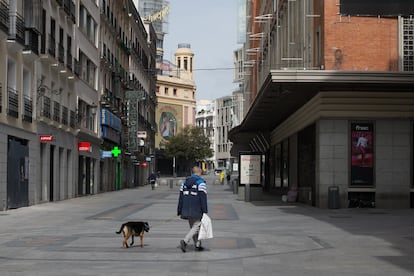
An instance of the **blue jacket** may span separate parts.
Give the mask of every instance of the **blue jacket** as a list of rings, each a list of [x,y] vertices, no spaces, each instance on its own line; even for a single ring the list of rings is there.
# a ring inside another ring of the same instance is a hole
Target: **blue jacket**
[[[180,193],[177,211],[177,215],[181,216],[181,218],[186,219],[191,218],[201,220],[203,213],[208,213],[207,202],[207,189],[206,184],[204,179],[194,173],[193,175],[185,180],[181,185],[180,189]]]

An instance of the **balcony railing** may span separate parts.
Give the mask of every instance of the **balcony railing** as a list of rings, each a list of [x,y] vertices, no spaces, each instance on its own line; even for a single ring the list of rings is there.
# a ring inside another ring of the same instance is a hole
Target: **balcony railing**
[[[54,101],[53,116],[53,120],[59,123],[60,121],[60,103],[56,101]]]
[[[26,29],[25,34],[25,50],[30,50],[34,53],[38,55],[39,53],[39,34],[33,29]]]
[[[62,124],[67,125],[68,125],[68,108],[66,107],[62,107],[62,118],[61,120]]]
[[[64,54],[65,50],[63,44],[59,43],[58,48],[58,58],[59,62],[64,63]]]
[[[81,71],[81,66],[79,61],[75,59],[74,60],[74,70],[75,76],[76,74],[79,78]]]
[[[30,96],[26,95],[24,97],[24,102],[23,119],[25,121],[32,122],[33,104],[32,98]]]
[[[6,33],[8,33],[9,29],[9,8],[8,4],[3,1],[1,1],[0,4],[0,28]]]
[[[72,110],[70,112],[70,119],[69,124],[71,128],[75,128],[76,124],[76,112]]]
[[[75,22],[76,16],[75,18],[76,9],[75,5],[72,0],[62,0],[64,8],[65,13],[66,13],[71,20],[75,23]]]
[[[9,38],[12,39],[16,40],[18,42],[23,45],[25,44],[25,26],[24,21],[22,16],[16,13],[14,14],[10,14],[9,21]]]
[[[42,116],[47,117],[45,118],[51,119],[51,101],[49,97],[45,96],[43,96],[43,101]]]
[[[7,114],[13,117],[18,118],[19,112],[18,113],[19,108],[18,93],[18,91],[13,88],[9,87],[8,88],[8,107]]]
[[[73,65],[73,61],[71,52],[68,49],[66,52],[66,62],[67,68],[71,70],[72,72]]]
[[[48,51],[50,55],[52,55],[54,58],[56,55],[56,42],[54,37],[50,35],[49,36],[49,47]]]

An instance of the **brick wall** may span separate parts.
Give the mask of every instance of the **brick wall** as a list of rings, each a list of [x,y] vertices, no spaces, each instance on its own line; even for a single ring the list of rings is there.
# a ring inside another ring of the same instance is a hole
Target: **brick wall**
[[[326,70],[358,70],[381,71],[398,71],[398,18],[357,17],[339,16],[339,6],[336,5],[339,0],[335,1],[325,1],[324,14],[324,62]]]

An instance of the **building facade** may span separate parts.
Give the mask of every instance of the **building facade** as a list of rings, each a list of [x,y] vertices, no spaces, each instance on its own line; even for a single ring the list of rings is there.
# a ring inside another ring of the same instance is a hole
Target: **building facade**
[[[248,66],[249,77],[244,80],[244,88],[250,107],[241,125],[233,129],[230,134],[236,154],[243,151],[263,154],[264,160],[261,167],[262,183],[251,187],[280,195],[290,194],[295,200],[322,208],[355,207],[405,208],[413,206],[413,142],[414,96],[412,37],[412,23],[413,5],[399,2],[387,3],[376,10],[374,2],[368,5],[347,1],[332,2],[328,1],[247,1],[245,62]]]
[[[144,130],[150,129],[148,147],[154,146],[155,105],[155,43],[151,44],[151,36],[155,36],[150,27],[145,28],[131,1],[94,1],[70,0],[16,1],[0,1],[0,56],[6,66],[0,69],[0,174],[0,198],[4,209],[21,207],[49,201],[55,201],[127,187],[135,181],[129,172],[133,162],[132,154],[128,154],[127,119],[125,92],[136,88],[138,82],[148,95],[148,101],[143,118]],[[141,38],[137,54],[131,59],[131,49],[137,37]],[[109,156],[101,153],[116,148],[120,150],[119,159],[111,151]],[[132,28],[138,21],[141,28]],[[154,151],[144,149],[145,154]]]
[[[184,173],[184,168],[180,168],[180,164],[175,164],[175,161],[163,155],[163,150],[170,137],[174,136],[187,126],[195,126],[196,104],[196,87],[193,74],[194,54],[191,49],[189,44],[179,44],[175,56],[175,63],[163,68],[162,73],[157,75],[157,96],[158,102],[156,114],[156,121],[158,124],[158,131],[155,141],[155,146],[158,150],[157,159],[158,165],[157,170],[162,174],[172,175],[176,173],[179,174]]]
[[[216,166],[216,162],[215,153],[216,145],[215,147],[216,140],[215,138],[216,122],[215,101],[209,100],[198,100],[196,108],[196,127],[202,128],[205,136],[209,139],[210,143],[210,147],[213,153],[213,156],[207,159],[202,161],[200,165],[204,173],[211,172]]]
[[[134,0],[135,5],[137,8],[144,21],[149,22],[153,25],[156,35],[156,68],[159,69],[161,68],[163,62],[164,50],[164,37],[168,30],[169,23],[168,22],[170,8],[169,1],[163,0]]]
[[[153,151],[154,127],[154,112],[156,103],[155,92],[155,49],[152,43],[154,33],[151,27],[146,27],[140,17],[132,0],[114,1],[101,0],[100,46],[101,57],[100,78],[100,102],[102,107],[100,118],[103,143],[102,148],[103,152],[109,153],[107,158],[102,158],[101,165],[102,180],[101,184],[102,190],[111,190],[143,185],[153,163],[151,156]],[[142,137],[143,143],[138,142]],[[114,151],[117,155],[110,155]]]
[[[232,127],[233,121],[234,112],[233,97],[231,96],[226,96],[216,99],[215,103],[216,107],[215,145],[216,167],[230,169],[231,160],[231,156],[230,152],[232,145],[232,143],[227,135]]]

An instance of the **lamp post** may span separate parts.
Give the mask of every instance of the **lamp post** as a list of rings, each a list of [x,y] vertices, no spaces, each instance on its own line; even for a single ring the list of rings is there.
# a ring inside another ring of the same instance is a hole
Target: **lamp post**
[[[169,119],[170,125],[172,124],[172,128],[171,126],[170,131],[171,132],[171,131],[173,132],[172,135],[171,134],[171,133],[169,133],[170,136],[173,136],[177,135],[176,134],[177,126],[177,122],[175,118],[174,117]],[[176,173],[176,158],[174,155],[173,160],[173,177],[175,178],[177,176]]]
[[[173,160],[173,176],[175,179],[176,175],[176,169],[175,171],[176,163],[176,158],[174,155]]]

